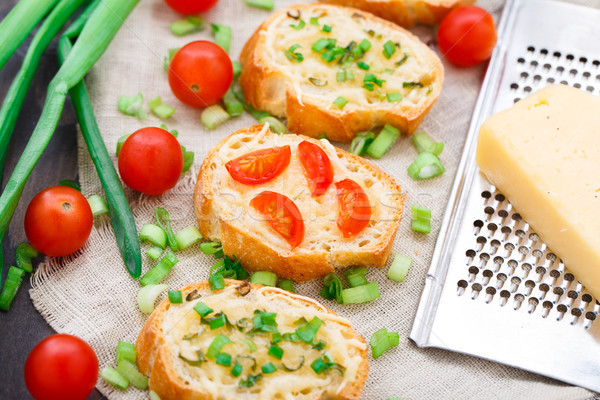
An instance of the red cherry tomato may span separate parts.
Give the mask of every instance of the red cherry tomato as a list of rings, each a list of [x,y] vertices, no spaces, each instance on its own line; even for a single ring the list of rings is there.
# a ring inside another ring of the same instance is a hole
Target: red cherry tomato
[[[226,52],[217,44],[207,41],[194,41],[181,48],[175,55],[170,64],[168,74],[168,80],[172,91],[181,102],[194,107],[205,107],[215,104],[224,96],[233,81],[233,69],[231,61]]]
[[[293,248],[297,247],[302,241],[304,237],[304,225],[301,213],[292,200],[281,194],[269,191],[263,191],[250,201],[250,205],[260,213],[277,233],[281,235],[290,245]]]
[[[345,179],[335,183],[337,191],[338,205],[338,214],[337,225],[341,232],[344,238],[349,238],[354,236],[361,232],[368,224],[371,218],[372,210],[368,197],[360,185],[351,179]]]
[[[176,12],[186,15],[198,14],[206,11],[213,7],[217,2],[219,0],[165,0],[168,6],[172,8]]]
[[[329,158],[323,149],[317,145],[307,141],[302,141],[298,146],[298,155],[310,188],[312,197],[317,197],[325,193],[327,189],[333,180],[333,169]]]
[[[175,186],[183,170],[183,153],[180,145],[176,138],[164,129],[153,127],[147,127],[139,130],[130,135],[125,141],[118,156],[118,166],[121,177],[128,187],[148,195],[159,195]]]
[[[446,15],[441,22],[437,34],[437,39],[440,50],[449,61],[460,66],[472,66],[480,63],[488,59],[491,55],[497,40],[497,34],[494,25],[493,17],[489,13],[483,9],[475,6],[458,7]]]
[[[268,148],[252,152],[227,162],[225,166],[231,176],[236,181],[248,185],[259,185],[273,180],[283,172],[289,164],[291,155],[290,146],[286,145],[287,146]]]
[[[86,399],[93,389],[96,383],[98,375],[98,359],[92,348],[83,340],[75,336],[64,334],[55,334],[44,339],[34,347],[26,360],[24,372],[26,386],[33,397],[37,400],[81,400]]]
[[[93,215],[87,199],[77,190],[66,186],[55,186],[44,189],[32,199],[27,208],[24,220],[25,233],[32,246],[46,255],[57,257],[69,255],[81,248],[85,243],[91,231],[93,224]]]

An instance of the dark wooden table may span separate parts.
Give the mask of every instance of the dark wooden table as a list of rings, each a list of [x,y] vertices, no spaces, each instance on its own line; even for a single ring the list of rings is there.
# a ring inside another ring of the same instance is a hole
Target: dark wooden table
[[[30,399],[24,380],[24,365],[28,354],[37,343],[54,332],[33,306],[28,293],[30,286],[29,277],[27,277],[13,302],[9,312],[0,312],[0,399]],[[14,252],[16,245],[26,239],[23,227],[24,213],[29,202],[39,191],[64,179],[77,180],[77,164],[76,119],[71,104],[66,103],[60,122],[52,140],[33,172],[26,186],[3,244],[4,256],[3,278],[9,266],[14,265]],[[6,159],[5,169],[2,178],[2,187],[4,187],[28,140],[38,120],[46,95],[46,87],[58,69],[55,40],[43,57],[16,125]],[[29,43],[28,39],[0,72],[0,99],[3,100],[13,78],[19,69]],[[18,0],[0,0],[0,19],[2,19]],[[99,399],[103,397],[95,390],[88,399]]]

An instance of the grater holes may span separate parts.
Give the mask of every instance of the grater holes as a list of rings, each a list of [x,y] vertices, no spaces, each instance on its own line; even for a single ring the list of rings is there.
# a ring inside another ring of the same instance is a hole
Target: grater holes
[[[525,86],[523,89],[523,90],[525,93],[529,93],[532,92],[532,88],[529,86]]]
[[[499,216],[503,219],[507,217],[508,216],[508,212],[505,210],[499,210],[498,213]]]
[[[485,213],[489,215],[493,215],[495,211],[493,207],[487,206],[484,210]]]
[[[585,57],[580,57],[579,59],[580,63],[584,64],[587,63],[588,59]]]
[[[541,49],[540,50],[540,54],[545,55],[543,56],[548,55],[549,51],[547,49],[543,48]]]
[[[552,261],[552,262],[556,261],[557,257],[554,253],[549,253],[546,255],[546,259]]]
[[[561,74],[564,72],[565,68],[562,66],[558,66],[556,69],[556,71],[560,74]]]
[[[528,72],[524,71],[522,73],[521,71],[520,77],[523,79],[521,80],[526,80],[528,78],[529,74]],[[519,88],[518,87],[518,85],[514,84],[515,85],[516,85],[515,89]],[[511,86],[512,88],[512,85]]]
[[[569,72],[570,76],[572,77],[576,77],[576,76],[578,72],[576,69],[571,69]]]
[[[535,68],[534,69],[539,65],[538,61],[534,60],[533,59],[530,63],[531,66]]]
[[[596,314],[594,312],[590,311],[589,311],[585,314],[585,318],[591,321],[594,321],[596,318]]]
[[[544,70],[549,71],[551,69],[551,65],[547,63],[543,65]]]
[[[523,64],[525,63],[525,59],[521,57],[517,59],[517,61],[519,64]]]
[[[539,240],[539,236],[535,233],[531,233],[529,236],[529,239],[533,242],[537,242]]]
[[[517,83],[512,83],[510,86],[511,89],[513,90],[517,90],[519,87]]]
[[[487,287],[486,289],[486,293],[490,295],[495,295],[496,293],[496,289],[492,287]]]
[[[546,318],[553,307],[553,303],[549,301],[544,301],[542,304],[542,305],[544,309],[542,315],[543,318]]]
[[[580,83],[576,83],[572,86],[574,87],[578,89],[582,88],[581,87],[581,84]]]
[[[567,295],[569,297],[567,298],[573,299],[573,300],[578,298],[578,293],[576,291],[572,290],[570,290]]]
[[[539,290],[542,292],[544,292],[544,297],[546,294],[550,289],[549,285],[545,283],[543,283],[539,286]]]
[[[578,318],[579,317],[583,314],[582,313],[581,309],[577,308],[573,308],[571,311],[571,314],[576,317]]]
[[[549,274],[552,278],[556,279],[560,277],[561,273],[561,272],[555,269],[552,269]]]
[[[537,249],[535,249],[534,251],[533,249],[532,255],[537,259],[541,258],[543,256],[543,252],[541,250]]]
[[[542,78],[541,75],[537,75],[537,73],[533,78],[533,79],[536,84],[540,82]]]
[[[561,304],[557,306],[557,311],[561,313],[562,314],[566,313],[568,309],[568,307],[563,304]]]
[[[529,248],[525,246],[520,246],[518,250],[519,253],[523,255],[524,255],[528,254],[529,250]]]
[[[491,193],[488,191],[483,191],[481,194],[482,197],[486,199],[487,199],[491,198]]]
[[[592,93],[594,91],[594,87],[590,86],[587,86],[586,89],[587,92]]]
[[[512,215],[512,219],[517,222],[521,221],[522,219],[521,215],[519,213],[515,213]]]
[[[534,312],[539,303],[539,301],[535,298],[532,297],[528,299],[529,308],[528,309],[528,313],[530,313],[530,314]]]
[[[528,46],[527,49],[528,52],[533,53],[535,51],[535,47],[531,46]]]
[[[600,66],[600,62],[599,60],[595,60],[591,63],[596,67]]]
[[[468,258],[472,258],[475,257],[476,253],[474,250],[470,249],[471,250],[467,250],[466,255]]]
[[[506,199],[504,195],[500,194],[495,194],[497,195],[493,198],[499,202],[503,202]]]
[[[553,294],[557,295],[559,297],[563,295],[564,293],[564,289],[560,287],[555,287],[553,290]]]
[[[553,54],[553,55],[555,58],[559,58],[561,57],[561,53],[557,51],[556,50]]]
[[[559,84],[568,85],[568,81],[564,80],[563,80],[559,82],[561,83]]]
[[[589,303],[593,300],[592,296],[586,293],[587,294],[582,295],[582,299],[581,297],[582,302]]]
[[[589,79],[591,75],[591,73],[587,71],[583,72],[582,76],[586,79]]]
[[[566,57],[567,60],[572,61],[573,61],[575,57],[571,54],[568,54]]]
[[[549,84],[553,84],[555,81],[555,79],[551,77],[549,77],[548,79],[547,77],[547,81]]]

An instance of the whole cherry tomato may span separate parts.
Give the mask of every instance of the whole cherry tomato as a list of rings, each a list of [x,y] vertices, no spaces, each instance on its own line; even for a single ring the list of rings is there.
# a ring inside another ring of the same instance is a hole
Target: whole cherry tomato
[[[301,213],[292,200],[282,194],[270,191],[263,191],[250,201],[250,205],[261,214],[276,232],[282,236],[290,245],[293,248],[297,247],[302,241],[304,237],[304,225]]]
[[[163,129],[154,127],[147,127],[139,130],[130,135],[124,142],[118,157],[118,166],[121,177],[128,187],[148,195],[159,195],[175,186],[183,170],[183,154],[180,144],[172,134]]]
[[[493,17],[489,13],[483,9],[475,6],[458,7],[446,15],[440,23],[437,35],[437,39],[439,47],[444,56],[451,62],[460,66],[470,66],[478,64],[490,58],[497,40],[497,34],[494,25]]]
[[[97,380],[99,367],[97,357],[92,348],[83,340],[75,336],[64,334],[55,334],[44,339],[33,348],[26,361],[24,372],[26,386],[33,397],[37,400],[81,400],[86,399],[93,389]]]
[[[369,223],[372,213],[372,209],[368,197],[360,185],[351,179],[345,179],[335,183],[337,191],[338,205],[338,214],[337,225],[345,238],[349,238],[354,236],[361,232]]]
[[[185,15],[189,15],[201,13],[209,10],[216,4],[218,0],[165,0],[168,6],[177,12]]]
[[[290,146],[285,146],[263,149],[249,153],[227,162],[225,166],[231,176],[236,181],[248,185],[256,185],[265,183],[274,179],[282,173],[289,164],[291,155]]]
[[[333,180],[333,169],[329,158],[323,149],[317,145],[307,141],[302,141],[298,146],[298,155],[305,175],[308,181],[312,197],[317,197],[325,193],[327,189]]]
[[[90,234],[93,224],[93,215],[87,199],[77,190],[66,186],[53,186],[43,190],[32,199],[27,208],[24,220],[25,233],[32,246],[44,254],[57,257],[72,254],[83,246]]]
[[[168,79],[172,91],[179,100],[188,105],[195,107],[205,107],[215,104],[224,96],[233,81],[233,68],[230,58],[222,48],[213,42],[205,41],[194,41],[181,48],[174,56],[169,66]]]

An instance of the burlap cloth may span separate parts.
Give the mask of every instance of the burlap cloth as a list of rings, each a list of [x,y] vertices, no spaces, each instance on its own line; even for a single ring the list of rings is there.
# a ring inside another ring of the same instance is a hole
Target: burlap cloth
[[[371,269],[366,277],[380,284],[381,298],[365,305],[343,306],[324,300],[328,306],[352,321],[357,331],[368,339],[372,333],[383,327],[400,333],[400,345],[376,360],[370,359],[370,370],[363,397],[368,400],[395,397],[406,399],[581,399],[593,397],[591,392],[506,366],[438,349],[419,349],[408,337],[423,286],[450,189],[461,154],[471,114],[484,73],[484,66],[460,69],[446,63],[446,77],[442,94],[420,128],[446,144],[441,158],[447,170],[440,178],[416,182],[408,177],[406,169],[417,154],[408,137],[402,137],[390,152],[375,163],[396,178],[407,196],[407,205],[418,204],[432,209],[432,233],[425,235],[411,231],[409,211],[400,224],[393,252],[411,256],[415,262],[403,284],[390,281],[385,276],[387,269]],[[169,210],[173,219],[175,231],[195,223],[192,206],[192,196],[197,169],[208,151],[222,138],[236,130],[256,122],[251,116],[245,115],[227,122],[214,131],[209,131],[200,124],[200,112],[178,102],[170,92],[162,61],[169,48],[179,47],[192,40],[210,39],[210,30],[180,38],[171,34],[167,26],[180,17],[166,7],[163,0],[142,0],[87,79],[97,118],[108,149],[113,154],[118,138],[145,126],[159,126],[162,122],[152,116],[145,122],[121,114],[117,109],[119,95],[133,95],[141,91],[147,100],[160,95],[166,104],[176,106],[177,112],[166,122],[170,129],[178,129],[180,142],[196,154],[195,166],[169,194],[154,198],[127,191],[138,227],[153,220],[153,207],[162,206]],[[31,300],[55,331],[77,335],[87,341],[97,353],[101,369],[106,365],[114,366],[117,340],[134,342],[146,318],[137,308],[136,297],[140,284],[129,277],[120,258],[110,225],[100,220],[80,255],[60,260],[49,259],[32,278]],[[233,27],[232,58],[236,58],[246,40],[269,13],[246,6],[242,0],[222,0],[206,16],[208,21]],[[214,257],[203,255],[197,247],[176,254],[179,262],[164,281],[173,289],[208,277],[208,267],[215,263]],[[79,177],[84,195],[102,194],[102,189],[83,141],[79,140]],[[148,397],[148,393],[132,388],[122,392],[99,380],[97,388],[110,399],[140,399]],[[320,282],[297,285],[298,293],[319,298]],[[498,18],[502,12],[503,0],[488,0],[478,2]],[[427,43],[433,39],[433,29],[422,27],[413,30]],[[278,9],[293,4],[294,0],[275,0]],[[144,272],[153,264],[144,256]],[[598,6],[598,1],[577,1]]]

